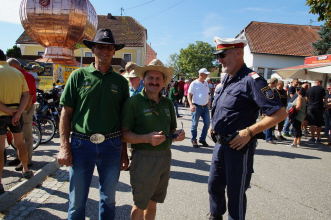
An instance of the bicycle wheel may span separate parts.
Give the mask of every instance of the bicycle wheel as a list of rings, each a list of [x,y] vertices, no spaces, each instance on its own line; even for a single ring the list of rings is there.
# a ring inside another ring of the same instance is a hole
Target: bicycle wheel
[[[41,132],[41,143],[46,143],[48,142],[54,137],[56,129],[55,126],[54,122],[50,119],[40,119],[38,124]]]
[[[34,122],[32,125],[33,144],[33,150],[34,150],[40,145],[42,138],[41,132],[37,125]]]

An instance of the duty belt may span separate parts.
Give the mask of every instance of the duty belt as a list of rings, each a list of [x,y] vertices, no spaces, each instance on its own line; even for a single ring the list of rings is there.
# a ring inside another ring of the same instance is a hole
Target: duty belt
[[[224,145],[229,145],[229,143],[232,139],[238,135],[238,132],[234,132],[233,134],[226,135],[222,135],[213,133],[212,136],[213,141],[216,143],[218,143]]]
[[[102,143],[107,140],[110,139],[122,136],[120,131],[117,131],[115,132],[104,135],[99,133],[91,134],[93,135],[88,135],[77,132],[72,132],[72,135],[75,137],[80,138],[78,139],[88,140],[93,143],[95,144],[99,144]]]

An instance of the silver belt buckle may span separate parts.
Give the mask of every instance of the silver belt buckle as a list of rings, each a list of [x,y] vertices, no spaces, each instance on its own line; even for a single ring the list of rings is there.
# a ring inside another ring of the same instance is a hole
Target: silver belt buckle
[[[105,141],[105,136],[102,134],[97,133],[90,136],[90,141],[95,144],[99,144]]]

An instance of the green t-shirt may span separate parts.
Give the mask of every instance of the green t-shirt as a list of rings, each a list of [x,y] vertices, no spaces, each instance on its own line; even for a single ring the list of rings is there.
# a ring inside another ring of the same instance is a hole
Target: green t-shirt
[[[72,127],[73,131],[84,133],[89,135],[95,133],[99,133],[106,134],[121,130],[121,113],[125,102],[129,96],[129,90],[127,80],[122,76],[114,72],[112,68],[109,69],[107,73],[103,75],[102,73],[95,69],[93,62],[90,66],[73,71],[69,77],[60,100],[60,104],[74,108],[72,119]]]
[[[169,92],[169,96],[170,100],[174,102],[177,101],[178,97],[178,89],[177,89],[174,87],[172,87]]]
[[[173,105],[170,99],[164,97],[160,97],[159,103],[149,99],[148,98],[145,93],[145,89],[142,92],[136,95],[129,98],[125,104],[123,117],[122,124],[122,128],[129,130],[134,133],[139,134],[147,134],[151,132],[158,132],[163,131],[164,134],[168,134],[176,129],[176,118]],[[167,149],[171,146],[172,142],[171,138],[167,138],[164,142],[157,146],[153,146],[147,143],[135,144],[130,145],[135,149],[156,150],[163,150]]]

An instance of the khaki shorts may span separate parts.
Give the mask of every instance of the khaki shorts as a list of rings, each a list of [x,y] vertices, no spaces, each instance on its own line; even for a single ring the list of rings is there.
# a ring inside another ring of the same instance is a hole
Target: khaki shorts
[[[170,148],[166,150],[159,151],[147,150],[134,150],[133,153],[132,160],[130,168],[130,181],[132,188],[133,197],[134,203],[138,208],[143,210],[147,208],[149,201],[151,200],[158,203],[163,203],[165,199],[167,191],[168,181],[169,183],[170,173],[171,153]]]

